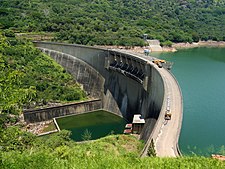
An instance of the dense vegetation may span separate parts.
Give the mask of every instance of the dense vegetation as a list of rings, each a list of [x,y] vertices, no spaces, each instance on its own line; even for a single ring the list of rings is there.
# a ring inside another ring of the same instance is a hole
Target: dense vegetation
[[[71,168],[83,169],[90,168],[117,168],[121,169],[134,168],[169,168],[173,169],[188,168],[210,168],[221,169],[225,167],[225,163],[220,161],[202,157],[193,157],[171,158],[155,158],[157,157],[140,158],[139,153],[143,146],[143,143],[137,141],[135,137],[124,135],[112,135],[92,142],[88,142],[81,144],[77,144],[69,139],[69,132],[63,131],[47,138],[43,137],[38,138],[32,135],[22,133],[20,140],[17,139],[18,130],[15,128],[9,128],[4,134],[5,139],[0,141],[0,145],[4,151],[0,151],[0,168],[5,169],[26,169],[52,168],[56,169]]]
[[[148,38],[153,39],[158,39],[165,44],[170,44],[170,41],[177,42],[190,42],[202,40],[225,40],[225,0],[140,0],[78,0],[53,0],[1,0],[0,7],[0,27],[9,31],[20,32],[51,32],[55,33],[55,40],[66,41],[73,43],[93,45],[95,44],[122,45],[134,46],[135,45],[144,45],[143,34],[148,34]]]
[[[4,37],[0,31],[0,122],[3,118],[6,123],[7,121],[5,115],[14,114],[19,114],[23,108],[31,108],[42,105],[41,106],[45,105],[49,102],[58,102],[56,101],[65,102],[79,100],[85,98],[85,94],[80,88],[78,84],[73,80],[72,76],[65,71],[61,66],[57,64],[49,57],[41,53],[40,51],[33,47],[33,44],[29,42],[18,40],[14,37]]]

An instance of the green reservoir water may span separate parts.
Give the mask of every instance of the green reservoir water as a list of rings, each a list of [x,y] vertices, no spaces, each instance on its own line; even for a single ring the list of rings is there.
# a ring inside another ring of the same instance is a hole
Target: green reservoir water
[[[179,144],[181,151],[185,154],[195,154],[207,156],[213,153],[217,153],[225,155],[225,48],[195,48],[193,49],[187,49],[172,53],[160,53],[157,57],[174,62],[172,70],[178,81],[182,90],[184,105],[184,112],[182,128]],[[154,56],[158,55],[153,53]]]
[[[122,134],[125,127],[126,121],[122,118],[106,111],[101,110],[99,111],[95,111],[88,113],[77,115],[69,116],[61,118],[56,119],[57,122],[61,130],[62,129],[71,130],[72,134],[71,138],[76,141],[80,141],[87,140],[87,138],[92,140],[100,138],[106,136],[110,134]]]

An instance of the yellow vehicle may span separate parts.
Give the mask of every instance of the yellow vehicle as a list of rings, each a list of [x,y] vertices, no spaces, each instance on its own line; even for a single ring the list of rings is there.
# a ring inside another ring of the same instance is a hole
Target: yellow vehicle
[[[165,120],[171,120],[171,116],[172,116],[171,112],[167,111],[165,115]]]
[[[157,59],[158,60],[153,60],[152,62],[157,64],[157,63],[161,62],[162,63],[166,63],[166,61],[165,60]]]
[[[151,61],[156,64],[159,68],[162,68],[162,64],[167,62],[164,60],[156,59],[158,60],[155,60]]]

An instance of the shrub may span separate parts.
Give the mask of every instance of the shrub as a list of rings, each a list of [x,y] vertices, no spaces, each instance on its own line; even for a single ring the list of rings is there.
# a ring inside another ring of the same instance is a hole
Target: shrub
[[[173,42],[172,44],[172,42],[168,40],[168,41],[161,42],[160,45],[164,47],[164,46],[171,47],[172,47]]]

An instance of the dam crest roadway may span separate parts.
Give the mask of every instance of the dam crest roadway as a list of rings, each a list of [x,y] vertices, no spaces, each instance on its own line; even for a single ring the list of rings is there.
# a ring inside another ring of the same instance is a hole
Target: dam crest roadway
[[[140,135],[140,139],[144,140],[145,144],[141,156],[146,156],[150,145],[153,139],[157,156],[164,157],[176,157],[181,155],[179,149],[178,142],[182,123],[183,111],[183,105],[182,94],[178,83],[172,73],[164,68],[160,68],[151,61],[155,59],[154,58],[140,54],[136,54],[121,50],[104,49],[79,45],[61,43],[43,42],[34,42],[35,46],[50,56],[65,68],[66,71],[70,72],[73,76],[83,87],[89,96],[95,98],[101,98],[102,102],[102,108],[119,115],[130,121],[133,117],[134,114],[141,114],[146,122]],[[165,113],[169,111],[172,115],[170,120],[165,120]]]

